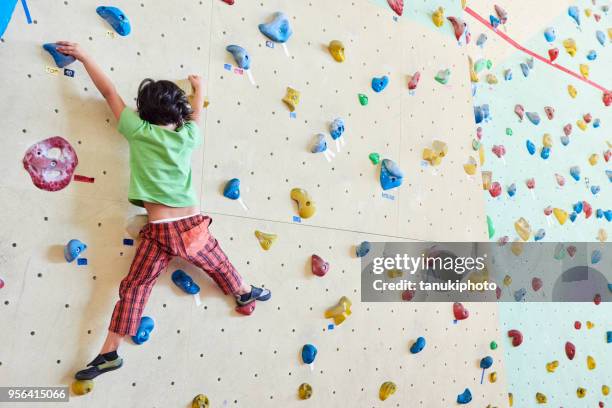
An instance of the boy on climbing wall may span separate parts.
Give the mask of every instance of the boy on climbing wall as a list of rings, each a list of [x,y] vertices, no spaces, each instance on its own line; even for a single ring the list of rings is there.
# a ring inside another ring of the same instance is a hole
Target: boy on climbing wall
[[[57,43],[59,52],[72,56],[81,62],[118,121],[118,130],[126,139],[130,147],[130,182],[128,201],[147,210],[149,222],[140,232],[141,240],[128,273],[119,286],[119,300],[115,305],[106,339],[98,356],[83,370],[76,373],[75,378],[79,380],[90,380],[105,372],[121,368],[123,361],[116,353],[124,337],[135,335],[150,293],[158,278],[173,257],[178,256],[201,268],[212,278],[225,294],[232,294],[239,306],[254,305],[255,300],[266,301],[272,296],[269,290],[247,285],[231,263],[209,230],[212,218],[200,214],[197,197],[192,187],[191,154],[201,144],[200,125],[204,97],[201,77],[191,74],[188,79],[194,90],[192,105],[182,90],[171,81],[146,79],[139,86],[137,98],[137,112],[126,106],[110,79],[97,64],[78,44],[63,41]]]

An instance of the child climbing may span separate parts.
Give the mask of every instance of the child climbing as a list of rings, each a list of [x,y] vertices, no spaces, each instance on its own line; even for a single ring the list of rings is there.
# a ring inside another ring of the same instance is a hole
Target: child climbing
[[[202,114],[203,98],[202,81],[199,75],[190,75],[188,79],[195,91],[191,105],[185,93],[171,81],[146,79],[139,86],[137,98],[137,112],[126,106],[110,79],[90,56],[76,43],[62,41],[57,43],[59,52],[73,57],[81,62],[118,121],[118,130],[128,141],[130,148],[130,182],[128,201],[147,210],[149,221],[140,232],[141,240],[128,273],[119,286],[119,300],[115,305],[106,339],[98,356],[83,370],[76,373],[75,378],[79,380],[90,380],[103,373],[120,368],[123,362],[117,351],[124,337],[135,335],[150,293],[158,278],[173,257],[178,256],[203,269],[215,282],[225,294],[233,294],[239,307],[249,305],[257,300],[264,301],[272,297],[269,290],[247,285],[231,263],[209,230],[212,218],[200,214],[197,199],[192,187],[191,168],[191,154],[201,143],[199,124]]]

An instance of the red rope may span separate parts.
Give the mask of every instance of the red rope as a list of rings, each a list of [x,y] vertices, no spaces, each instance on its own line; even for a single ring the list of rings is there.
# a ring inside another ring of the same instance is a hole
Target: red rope
[[[606,88],[563,66],[559,65],[540,55],[524,47],[506,34],[494,28],[489,22],[468,6],[465,9],[466,12],[480,22],[517,49],[535,58],[576,78],[600,90],[605,93],[609,92]]]

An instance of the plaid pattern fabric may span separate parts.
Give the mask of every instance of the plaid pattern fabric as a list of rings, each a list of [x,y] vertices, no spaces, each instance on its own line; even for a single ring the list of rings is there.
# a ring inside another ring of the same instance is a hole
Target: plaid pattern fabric
[[[152,289],[160,275],[166,268],[173,257],[178,256],[185,259],[196,266],[204,270],[215,282],[225,294],[236,294],[242,285],[242,279],[219,245],[217,240],[210,234],[208,227],[213,220],[209,217],[195,214],[195,216],[167,223],[147,224],[140,232],[141,241],[138,247],[128,274],[122,281],[119,288],[120,299],[115,306],[109,327],[110,331],[120,334],[133,336],[137,331],[143,312]]]

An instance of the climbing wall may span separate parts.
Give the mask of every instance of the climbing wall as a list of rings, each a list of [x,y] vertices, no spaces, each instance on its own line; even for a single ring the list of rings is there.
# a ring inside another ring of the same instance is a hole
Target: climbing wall
[[[315,406],[382,406],[377,393],[383,381],[394,381],[399,389],[386,404],[427,407],[454,405],[458,394],[470,387],[474,405],[508,406],[503,354],[509,343],[501,332],[496,305],[471,304],[469,319],[455,323],[451,304],[360,304],[359,260],[354,257],[354,245],[362,241],[447,240],[486,240],[485,206],[479,176],[469,177],[462,171],[474,133],[472,100],[465,49],[457,45],[448,22],[438,30],[425,23],[436,6],[443,5],[449,15],[461,13],[458,3],[447,1],[406,6],[404,17],[398,19],[384,2],[267,1],[253,2],[238,0],[232,7],[219,0],[171,2],[115,2],[132,21],[133,32],[123,39],[95,14],[95,1],[28,1],[31,25],[19,3],[0,45],[0,86],[6,96],[0,103],[4,140],[0,168],[5,176],[0,183],[0,280],[0,385],[69,385],[74,373],[95,355],[104,336],[119,284],[134,254],[134,246],[124,243],[138,210],[127,203],[128,147],[115,130],[116,122],[81,66],[73,63],[74,77],[65,76],[39,45],[64,38],[79,42],[99,61],[129,105],[143,77],[181,79],[194,72],[204,75],[209,103],[203,128],[205,146],[194,155],[193,168],[203,211],[214,217],[213,232],[238,268],[251,283],[264,285],[273,291],[272,301],[260,304],[252,317],[241,317],[233,311],[233,303],[194,268],[176,259],[168,270],[185,269],[202,286],[201,306],[174,286],[166,273],[158,282],[145,312],[157,322],[150,341],[139,347],[127,342],[121,350],[126,367],[96,380],[93,394],[72,398],[69,404],[43,404],[39,406],[152,407],[187,406],[195,394],[206,393],[215,407],[298,406],[297,387],[305,381],[313,386],[313,398],[303,403]],[[56,134],[68,139],[79,155],[77,174],[94,183],[73,181],[66,189],[52,193],[35,189],[20,161],[30,145]],[[329,122],[339,116],[346,122],[345,144],[331,162],[309,151],[315,134],[328,131]],[[288,14],[295,33],[286,47],[270,46],[256,28],[279,9]],[[395,160],[406,176],[402,187],[383,193],[378,180],[380,169],[367,159],[373,153]],[[322,313],[343,295],[353,299],[353,313],[343,324],[330,329]],[[295,186],[306,189],[318,205],[314,218],[299,219],[288,192]],[[252,82],[236,68],[225,47],[233,42],[246,47],[252,56]],[[87,243],[87,266],[63,261],[63,244],[75,237]],[[436,168],[421,160],[421,151],[435,140],[447,142],[448,154]],[[233,176],[242,180],[242,196],[248,210],[222,196],[223,184]],[[332,270],[321,280],[310,273],[308,260],[314,252],[330,262]],[[334,62],[325,47],[333,38],[344,41],[348,60],[341,64]],[[281,101],[287,85],[301,91],[301,101],[293,116]],[[492,355],[498,382],[481,381],[480,358]],[[253,235],[255,229],[276,233],[280,239],[265,253]],[[299,354],[304,343],[314,343],[320,351],[313,367],[302,364]],[[371,78],[384,75],[390,78],[389,86],[381,93],[371,91]],[[419,335],[428,339],[426,349],[415,356],[407,350]],[[408,76],[420,71],[421,82],[412,94],[407,89]],[[452,73],[446,86],[433,79],[444,68]],[[360,106],[357,93],[368,94],[368,106]],[[491,340],[500,346],[490,350]]]

